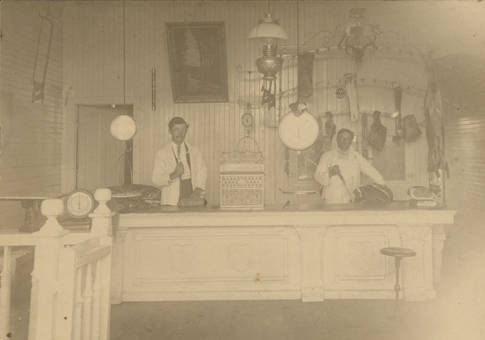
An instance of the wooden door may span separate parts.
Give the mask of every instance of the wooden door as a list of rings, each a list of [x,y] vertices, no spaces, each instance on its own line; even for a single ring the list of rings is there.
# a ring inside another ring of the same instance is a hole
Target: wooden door
[[[76,188],[92,190],[101,187],[120,185],[124,183],[126,158],[131,157],[131,153],[127,146],[127,142],[120,141],[114,138],[110,132],[110,125],[112,120],[117,116],[121,114],[131,114],[132,110],[132,106],[120,105],[113,107],[109,105],[80,105],[78,108],[78,117],[76,171]]]

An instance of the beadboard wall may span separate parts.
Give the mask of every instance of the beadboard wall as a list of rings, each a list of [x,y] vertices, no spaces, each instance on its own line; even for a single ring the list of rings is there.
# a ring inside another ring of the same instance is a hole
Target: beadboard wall
[[[485,155],[483,151],[485,147],[485,120],[483,112],[478,112],[473,114],[469,113],[448,118],[445,127],[447,154],[450,170],[450,177],[447,190],[448,196],[447,202],[450,206],[461,211],[467,211],[482,212],[485,205],[485,175],[483,171],[485,164]]]
[[[276,111],[260,107],[260,77],[253,62],[261,55],[260,45],[247,39],[248,33],[264,15],[266,2],[188,2],[126,1],[124,10],[122,2],[83,1],[65,4],[63,19],[63,76],[65,112],[63,150],[63,191],[69,191],[74,186],[74,136],[76,107],[80,104],[101,104],[120,103],[133,104],[138,130],[134,140],[134,182],[150,184],[154,157],[156,150],[169,141],[167,122],[175,115],[184,116],[191,126],[187,140],[200,148],[209,166],[208,193],[209,202],[218,204],[218,180],[221,153],[236,150],[239,139],[245,135],[239,121],[247,103],[251,104],[256,123],[252,133],[264,155],[266,173],[265,204],[282,203],[285,199],[278,188],[288,188],[289,179],[284,170],[287,157],[277,132],[278,115],[286,113],[288,104],[294,100],[297,76],[294,58],[289,51],[279,85],[287,94],[278,103]],[[402,33],[383,41],[379,50],[366,55],[359,71],[359,98],[363,109],[369,112],[376,110],[391,112],[395,109],[392,88],[396,84],[403,86],[402,114],[415,114],[419,123],[423,123],[423,104],[426,82],[423,61],[411,51],[415,48],[408,43],[418,29],[396,19],[404,13],[415,13],[421,20],[424,15],[418,8],[408,11],[409,4],[374,2],[300,2],[299,43],[306,49],[322,47],[322,31],[330,32],[345,24],[351,7],[367,7],[369,20],[393,32],[401,28]],[[224,21],[225,27],[229,88],[229,101],[225,103],[208,103],[174,104],[172,98],[165,26],[166,22],[198,22]],[[337,127],[349,126],[347,102],[335,98],[335,88],[343,83],[343,74],[352,71],[351,58],[341,51],[330,54],[317,56],[315,63],[314,95],[310,102],[313,114],[320,117],[327,111],[338,113]],[[405,189],[411,185],[425,185],[427,181],[426,164],[427,148],[422,124],[423,136],[416,142],[405,145],[406,180],[391,182],[397,198],[406,198]],[[279,1],[272,3],[272,12],[289,34],[286,51],[296,47],[296,2]],[[151,72],[156,69],[156,110],[152,109]],[[387,121],[390,141],[393,133],[394,121]],[[123,13],[125,21],[125,39],[123,42]],[[430,5],[426,5],[426,13],[432,13]],[[354,128],[359,133],[357,124]]]
[[[60,12],[53,5],[51,14],[57,12],[59,20],[54,21],[53,35],[49,61],[46,76],[44,103],[32,103],[33,77],[34,66],[41,21],[39,13],[46,13],[47,2],[25,2],[1,1],[1,28],[2,32],[1,51],[0,91],[2,116],[2,133],[5,133],[0,158],[0,196],[25,196],[56,195],[61,191],[61,176],[62,108],[62,29]],[[0,202],[0,227],[18,228],[21,223],[24,212],[19,202],[1,201]]]

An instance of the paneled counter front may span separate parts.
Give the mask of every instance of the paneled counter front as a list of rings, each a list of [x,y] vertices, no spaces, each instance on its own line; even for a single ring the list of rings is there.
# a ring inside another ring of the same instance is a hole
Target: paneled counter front
[[[381,255],[380,248],[393,246],[412,248],[418,256],[402,260],[402,294],[406,300],[422,300],[435,297],[440,275],[442,251],[445,239],[443,225],[453,223],[455,211],[410,209],[404,204],[395,203],[385,209],[369,210],[351,206],[299,209],[294,208],[253,211],[223,211],[215,209],[186,210],[161,208],[137,213],[121,214],[115,223],[112,284],[112,302],[135,301],[264,299],[301,299],[305,301],[320,301],[341,298],[394,298],[394,260]]]

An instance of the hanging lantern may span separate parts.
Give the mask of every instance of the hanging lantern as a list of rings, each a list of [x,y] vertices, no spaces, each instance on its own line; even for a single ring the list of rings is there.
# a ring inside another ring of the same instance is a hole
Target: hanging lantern
[[[249,33],[249,39],[259,39],[263,41],[263,56],[256,60],[256,65],[259,72],[263,74],[263,83],[262,87],[263,97],[262,104],[267,103],[269,107],[274,106],[275,98],[273,83],[275,82],[277,73],[281,70],[283,62],[282,58],[277,56],[277,45],[279,40],[287,40],[288,38],[287,34],[277,22],[273,20],[270,13],[268,11],[263,20]]]

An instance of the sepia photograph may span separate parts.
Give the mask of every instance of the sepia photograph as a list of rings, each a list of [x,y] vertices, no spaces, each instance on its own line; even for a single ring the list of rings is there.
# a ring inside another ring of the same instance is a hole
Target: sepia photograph
[[[485,340],[485,29],[485,3],[479,0],[0,0],[0,340]]]

